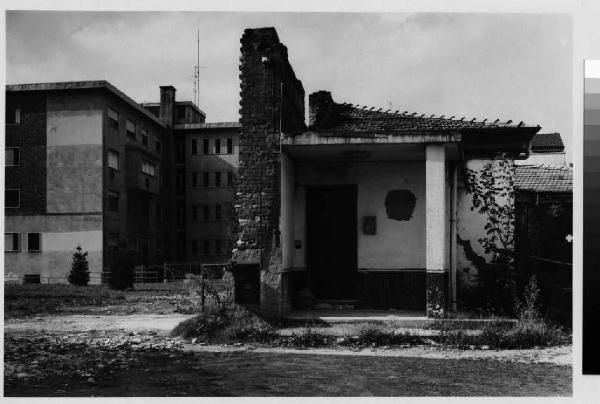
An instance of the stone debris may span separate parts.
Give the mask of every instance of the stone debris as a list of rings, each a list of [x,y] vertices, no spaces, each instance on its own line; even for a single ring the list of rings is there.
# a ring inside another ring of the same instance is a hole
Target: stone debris
[[[76,379],[89,384],[96,384],[102,375],[113,373],[120,369],[127,369],[138,362],[139,352],[169,352],[173,354],[182,352],[184,343],[182,339],[146,334],[91,331],[87,332],[64,334],[42,334],[38,333],[5,335],[4,369],[5,383],[23,383],[51,377],[59,377],[67,379]]]

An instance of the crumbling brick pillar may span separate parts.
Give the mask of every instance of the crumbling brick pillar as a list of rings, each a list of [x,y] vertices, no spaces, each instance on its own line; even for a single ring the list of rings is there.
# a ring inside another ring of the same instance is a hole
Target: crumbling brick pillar
[[[304,92],[301,81],[297,80],[288,60],[286,47],[281,44],[274,28],[246,29],[241,39],[240,78],[241,82],[239,163],[237,187],[235,198],[235,222],[233,227],[234,247],[232,259],[234,263],[260,265],[260,307],[264,314],[280,316],[287,307],[282,288],[281,249],[279,223],[281,194],[280,185],[280,132],[290,133],[303,131],[305,127],[304,120]]]

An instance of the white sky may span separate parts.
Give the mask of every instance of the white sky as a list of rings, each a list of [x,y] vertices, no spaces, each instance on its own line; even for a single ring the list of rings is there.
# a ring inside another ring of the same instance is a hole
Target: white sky
[[[106,79],[139,102],[158,100],[160,84],[176,86],[178,100],[192,100],[193,71],[196,60],[196,29],[200,29],[200,106],[207,114],[207,121],[234,121],[238,119],[239,99],[239,40],[246,27],[275,26],[281,40],[288,48],[290,61],[307,94],[320,90],[330,90],[336,101],[429,114],[521,121],[542,127],[542,132],[560,132],[568,149],[571,141],[572,116],[572,37],[570,16],[557,14],[308,13],[110,12],[24,12],[8,11],[6,15],[7,65],[7,83],[90,80]]]

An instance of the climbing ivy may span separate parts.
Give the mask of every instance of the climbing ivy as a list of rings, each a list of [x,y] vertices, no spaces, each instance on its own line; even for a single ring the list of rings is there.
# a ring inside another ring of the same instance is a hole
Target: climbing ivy
[[[492,307],[499,312],[511,312],[514,298],[515,250],[515,215],[514,180],[515,170],[513,162],[503,154],[499,154],[479,170],[465,169],[465,181],[466,189],[472,198],[472,205],[471,210],[476,211],[487,219],[484,226],[485,236],[478,239],[486,254],[491,256],[490,260],[484,259],[478,260],[478,281],[481,294],[488,301],[480,303]]]

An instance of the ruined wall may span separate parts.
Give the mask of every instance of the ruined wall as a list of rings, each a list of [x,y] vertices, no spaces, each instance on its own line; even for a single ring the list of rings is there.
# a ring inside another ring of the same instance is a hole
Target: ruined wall
[[[280,130],[289,133],[304,130],[304,90],[300,81],[296,77],[288,61],[287,49],[280,41],[274,28],[246,29],[241,39],[240,77],[241,83],[240,119],[241,129],[239,144],[239,175],[234,205],[235,211],[233,260],[239,263],[259,264],[261,268],[261,310],[275,314],[281,313],[284,308],[281,274],[279,270],[281,263],[279,228],[280,200]]]

